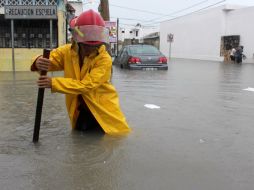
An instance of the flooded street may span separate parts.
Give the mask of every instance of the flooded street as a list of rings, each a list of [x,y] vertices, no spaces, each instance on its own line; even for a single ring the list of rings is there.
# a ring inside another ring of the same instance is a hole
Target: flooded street
[[[1,128],[0,139],[0,182],[1,190],[46,190],[54,189],[71,190],[168,190],[253,190],[254,184],[254,92],[244,91],[243,89],[254,86],[254,64],[244,64],[240,65],[206,61],[184,60],[179,59],[171,61],[168,71],[130,71],[114,67],[113,77],[112,81],[119,93],[121,106],[129,124],[133,131],[127,137],[115,137],[93,133],[85,133],[72,131],[65,106],[64,94],[51,94],[50,90],[45,91],[42,120],[40,134],[40,142],[35,145],[32,141],[37,95],[37,88],[36,84],[37,74],[28,72],[17,72],[14,78],[11,72],[0,72],[0,124]],[[159,109],[149,109],[143,105],[152,104],[159,106]]]

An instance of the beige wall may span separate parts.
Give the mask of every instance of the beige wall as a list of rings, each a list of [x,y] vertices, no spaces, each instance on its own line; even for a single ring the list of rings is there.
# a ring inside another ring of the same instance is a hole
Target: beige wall
[[[43,51],[43,49],[34,49],[20,48],[16,48],[14,53],[15,57],[15,67],[16,71],[29,71],[30,69],[32,57],[34,57],[38,55],[42,55]],[[10,48],[0,48],[0,55],[3,55],[1,56],[0,57],[0,71],[12,71],[12,49]]]
[[[58,11],[58,45],[60,46],[64,44],[66,44],[66,21],[65,12],[61,11]]]

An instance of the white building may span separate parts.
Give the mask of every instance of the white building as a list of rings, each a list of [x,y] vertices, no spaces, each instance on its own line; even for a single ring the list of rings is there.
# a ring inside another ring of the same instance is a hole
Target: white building
[[[67,26],[69,29],[70,20],[76,16],[79,16],[83,11],[83,5],[82,0],[68,0],[67,7],[68,12],[67,17],[67,22],[68,26]],[[68,42],[70,42],[72,37],[71,31],[67,30],[67,36]]]
[[[160,31],[158,27],[146,27],[139,24],[138,23],[135,27],[127,28],[120,27],[119,32],[119,39],[120,41],[124,41],[126,39],[134,39],[139,41],[139,43],[143,43],[143,38],[147,35],[156,32]]]
[[[79,16],[83,11],[83,5],[82,0],[68,0],[68,2],[75,10],[75,16]]]
[[[165,55],[169,55],[169,42],[167,42],[167,38],[168,34],[173,34],[174,38],[171,44],[171,56],[177,58],[197,59],[206,60],[223,60],[223,54],[224,50],[229,49],[230,45],[240,45],[244,46],[244,53],[247,57],[246,62],[254,62],[254,27],[253,23],[254,13],[254,7],[247,7],[227,5],[222,6],[191,14],[170,20],[163,22],[160,26],[160,49]]]

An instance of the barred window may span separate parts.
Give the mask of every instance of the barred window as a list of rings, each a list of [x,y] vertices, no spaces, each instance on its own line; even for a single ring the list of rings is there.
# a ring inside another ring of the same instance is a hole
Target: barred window
[[[11,24],[9,20],[4,20],[3,15],[0,15],[0,27],[1,25],[0,30],[0,47],[4,47],[9,48],[11,47]]]
[[[22,4],[23,5],[33,5],[34,0],[24,0]]]
[[[19,5],[19,1],[17,0],[7,0],[8,5]]]
[[[50,5],[57,5],[57,0],[49,0],[48,3]]]
[[[5,4],[5,0],[0,0],[0,7],[3,7]]]
[[[50,27],[49,20],[14,20],[14,47],[17,48],[49,48],[50,46]],[[0,15],[0,48],[11,48],[11,21],[9,20],[5,20],[2,15],[2,18]],[[52,44],[53,48],[58,46],[58,37],[57,20],[53,20],[53,33]]]
[[[18,0],[0,0],[0,7],[3,7],[5,5],[57,5],[57,0],[20,0],[22,1]]]

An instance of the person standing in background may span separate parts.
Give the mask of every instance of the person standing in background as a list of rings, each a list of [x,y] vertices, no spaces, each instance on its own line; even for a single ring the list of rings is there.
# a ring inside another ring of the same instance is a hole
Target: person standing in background
[[[230,52],[230,58],[232,62],[235,62],[235,57],[236,49],[233,47]]]

